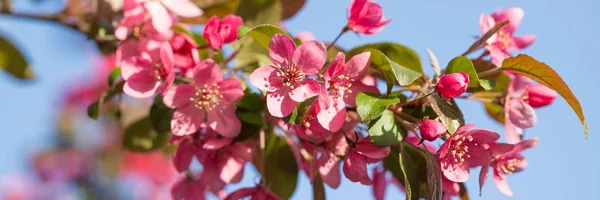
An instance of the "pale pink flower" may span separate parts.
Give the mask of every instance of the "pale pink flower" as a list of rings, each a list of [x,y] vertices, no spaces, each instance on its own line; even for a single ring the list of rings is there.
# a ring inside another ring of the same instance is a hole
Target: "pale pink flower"
[[[555,100],[557,96],[557,92],[554,90],[542,84],[537,83],[539,84],[532,84],[528,86],[526,90],[527,96],[528,96],[527,101],[530,106],[534,108],[538,108],[546,106],[550,104]]]
[[[202,10],[201,10],[193,3],[188,0],[137,0],[137,2],[143,3],[144,7],[151,17],[151,21],[154,28],[159,32],[165,32],[170,31],[174,23],[173,14],[183,17],[197,17],[203,14]]]
[[[508,8],[502,12],[498,11],[495,12],[490,16],[483,13],[480,17],[480,28],[482,33],[485,33],[491,29],[496,23],[500,23],[509,19],[510,22],[502,28],[495,34],[486,41],[486,49],[491,53],[492,61],[496,66],[501,66],[503,60],[511,55],[508,50],[520,50],[526,48],[535,41],[536,35],[515,36],[513,35],[518,26],[519,26],[524,15],[524,12],[521,8],[515,7],[513,8]]]
[[[526,95],[526,89],[533,83],[529,78],[519,75],[514,75],[514,78],[510,81],[507,92],[506,98],[504,104],[505,120],[504,124],[505,128],[505,134],[509,143],[514,144],[521,141],[521,136],[523,133],[523,129],[533,127],[537,122],[536,115],[534,109],[525,101]]]
[[[154,21],[152,17],[148,17],[148,10],[144,6],[143,1],[131,0],[125,0],[124,2],[123,17],[119,23],[115,30],[115,37],[120,40],[126,40],[131,34],[135,37],[163,41],[169,40],[172,37],[173,33],[170,26],[166,29],[162,28],[157,28],[154,23],[150,23]],[[175,20],[171,15],[167,15],[165,19],[162,19],[162,21],[171,21],[170,24]]]
[[[221,20],[216,16],[211,17],[207,23],[204,28],[204,36],[212,49],[221,49],[223,44],[230,43],[236,40],[238,36],[237,32],[239,27],[242,26],[243,22],[242,18],[238,16],[234,15],[228,15]]]
[[[172,49],[168,43],[161,43],[157,56],[156,53],[146,55],[129,57],[129,58],[121,63],[121,76],[126,81],[122,91],[128,95],[137,98],[143,98],[150,97],[169,88],[174,81],[173,63],[174,61]]]
[[[504,175],[524,170],[527,166],[525,159],[520,153],[520,152],[533,147],[537,144],[538,140],[536,137],[532,139],[524,140],[514,145],[494,143],[490,144],[488,148],[492,154],[493,158],[489,165],[482,166],[479,179],[480,189],[480,195],[481,193],[481,189],[487,178],[488,171],[490,166],[492,167],[494,180],[498,189],[504,194],[511,197],[513,194]]]
[[[308,79],[307,75],[316,75],[323,66],[326,60],[326,56],[325,45],[319,41],[312,41],[304,43],[297,48],[293,40],[287,36],[282,34],[276,34],[271,38],[269,55],[274,65],[263,66],[255,70],[250,76],[250,82],[256,87],[267,92],[267,107],[271,115],[278,117],[283,117],[292,113],[296,105],[296,102],[302,102],[318,94],[320,87],[316,80]]]
[[[244,93],[240,81],[234,78],[229,78],[223,79],[221,71],[216,63],[212,59],[208,59],[201,62],[192,70],[193,84],[189,84],[179,85],[168,90],[164,95],[164,102],[168,107],[176,109],[171,120],[171,129],[173,134],[179,136],[188,135],[198,131],[201,126],[205,125],[225,137],[233,138],[238,135],[241,129],[241,122],[236,116],[234,103],[243,97]]]
[[[432,141],[436,140],[439,136],[446,133],[447,129],[442,123],[436,120],[424,120],[422,124],[419,126],[419,130],[420,134],[423,139],[428,141]]]
[[[485,165],[489,163],[491,159],[491,155],[489,151],[485,149],[482,145],[490,143],[499,139],[499,135],[492,131],[484,129],[478,129],[468,130],[475,126],[475,124],[468,124],[461,127],[450,137],[446,141],[440,148],[439,159],[440,164],[443,175],[451,181],[458,182],[465,182],[470,175],[470,167]]]
[[[352,0],[350,7],[347,28],[357,33],[369,34],[373,34],[377,33],[383,29],[385,25],[391,21],[389,18],[387,21],[383,15],[382,8],[379,4],[375,3],[374,0]]]
[[[201,61],[199,56],[196,42],[192,38],[186,34],[176,34],[172,39],[170,43],[174,53],[174,65],[181,68],[190,69],[197,65]]]
[[[446,74],[441,77],[436,87],[436,91],[443,97],[447,99],[455,98],[459,96],[466,91],[469,85],[469,76],[464,72]]]
[[[300,32],[296,34],[297,37],[302,43],[315,40],[314,34],[310,32],[304,31],[305,32]]]
[[[248,188],[242,188],[232,193],[224,199],[227,200],[235,200],[244,199],[244,197],[249,197],[249,199],[256,200],[279,200],[280,198],[275,194],[266,190],[266,189],[261,186],[254,186],[256,187]]]
[[[359,182],[362,184],[368,185],[372,184],[372,180],[369,178],[366,167],[368,163],[372,163],[377,162],[386,157],[390,152],[390,146],[385,147],[377,146],[371,143],[370,137],[366,137],[361,139],[356,143],[355,147],[349,149],[344,160],[344,164],[343,169],[345,175],[350,181],[355,182]]]

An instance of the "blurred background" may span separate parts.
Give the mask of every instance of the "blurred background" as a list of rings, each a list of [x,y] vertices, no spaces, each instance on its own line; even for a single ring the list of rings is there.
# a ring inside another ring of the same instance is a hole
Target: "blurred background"
[[[0,36],[9,39],[27,58],[35,75],[32,80],[24,81],[14,78],[6,73],[0,73],[0,123],[3,141],[0,145],[0,196],[8,197],[14,191],[35,189],[52,195],[59,192],[59,199],[77,199],[81,193],[107,190],[107,194],[98,194],[99,198],[146,199],[170,199],[169,191],[175,172],[170,165],[171,160],[158,152],[151,154],[120,153],[117,157],[102,157],[120,149],[114,144],[116,133],[115,124],[89,120],[85,108],[104,89],[107,75],[110,71],[110,58],[102,56],[96,43],[87,39],[86,35],[65,26],[52,22],[4,15],[0,15]],[[465,51],[479,33],[479,21],[480,13],[490,13],[499,8],[520,7],[526,12],[516,35],[537,34],[537,41],[523,52],[549,65],[561,75],[578,97],[585,111],[590,128],[590,137],[585,140],[581,125],[569,106],[561,97],[551,106],[537,110],[538,125],[526,130],[525,137],[538,137],[540,141],[536,147],[524,152],[528,163],[527,170],[507,177],[514,194],[513,199],[600,199],[600,194],[595,191],[600,187],[600,158],[597,154],[600,146],[596,130],[599,118],[597,104],[600,70],[596,65],[600,42],[597,38],[600,2],[594,0],[566,1],[555,0],[451,1],[418,1],[378,0],[384,9],[384,15],[392,20],[381,33],[368,36],[348,33],[336,43],[346,49],[366,43],[386,41],[397,42],[418,51],[422,61],[426,61],[426,48],[432,49],[441,65]],[[331,41],[345,24],[350,0],[307,0],[306,4],[298,14],[285,22],[285,27],[292,33],[311,31],[319,41]],[[13,0],[13,12],[25,14],[46,14],[63,10],[65,0]],[[503,133],[503,127],[489,118],[480,103],[458,100],[468,123],[477,123],[479,128],[487,128]],[[341,185],[336,191],[326,186],[326,196],[330,199],[373,199],[371,187],[353,183],[344,178]],[[60,182],[61,178],[90,173],[87,159],[103,159],[110,165],[105,167],[114,177],[94,176],[75,180],[80,185],[95,184],[77,188]],[[466,185],[472,199],[509,199],[498,191],[490,177],[483,190],[483,195],[478,197],[477,168]],[[312,199],[312,188],[305,173],[301,173],[294,199]],[[257,175],[253,167],[247,165],[242,183],[226,188],[229,192],[239,188],[253,185]],[[401,199],[405,195],[391,184],[386,193],[388,199]],[[140,110],[147,110],[148,104],[141,104]],[[103,152],[92,157],[88,152]],[[194,27],[199,32],[202,27]],[[44,180],[53,180],[43,184]]]

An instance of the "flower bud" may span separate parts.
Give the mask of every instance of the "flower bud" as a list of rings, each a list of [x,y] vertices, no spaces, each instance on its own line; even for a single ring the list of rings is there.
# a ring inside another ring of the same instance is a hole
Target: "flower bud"
[[[463,72],[446,74],[441,77],[437,85],[436,91],[443,97],[447,99],[454,98],[459,96],[467,90],[469,83],[469,78],[467,74]]]
[[[527,86],[526,91],[528,95],[528,102],[531,107],[536,108],[542,107],[551,104],[557,96],[557,92],[550,88],[544,85],[540,84],[532,84],[532,85]]]
[[[428,141],[432,141],[436,140],[439,136],[439,135],[444,134],[447,130],[447,129],[441,122],[434,120],[425,120],[421,125],[419,128],[420,134],[423,139]]]

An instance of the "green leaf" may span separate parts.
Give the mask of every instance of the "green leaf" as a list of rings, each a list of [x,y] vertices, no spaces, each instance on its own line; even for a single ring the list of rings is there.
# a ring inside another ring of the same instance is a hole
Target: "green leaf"
[[[413,50],[405,46],[396,43],[388,42],[384,42],[382,43],[376,43],[360,46],[350,50],[347,55],[348,58],[363,52],[367,49],[376,49],[380,51],[386,55],[392,60],[400,65],[404,67],[423,74],[423,71],[420,59],[417,53]]]
[[[360,92],[356,97],[357,111],[363,122],[369,121],[378,118],[383,112],[387,107],[387,106],[392,104],[396,104],[401,100],[396,97],[382,96],[377,94]]]
[[[406,199],[414,200],[418,200],[420,196],[420,187],[421,183],[417,175],[419,168],[414,164],[416,164],[411,157],[406,151],[402,144],[400,147],[399,159],[399,163],[404,179],[404,185],[406,192]]]
[[[269,189],[276,194],[282,199],[289,199],[295,191],[297,183],[299,171],[294,155],[291,148],[284,138],[276,136],[275,134],[270,134],[264,150],[264,159],[265,157],[264,165],[265,169],[264,180]]]
[[[386,81],[387,85],[387,94],[389,94],[396,80],[401,86],[409,85],[423,74],[410,68],[399,64],[385,55],[382,51],[375,49],[366,49],[365,51],[371,52],[371,62],[380,72],[384,77]]]
[[[301,124],[304,120],[304,118],[309,109],[314,105],[314,103],[317,99],[317,97],[315,96],[303,102],[297,103],[297,105],[294,110],[290,115],[283,118],[281,119],[290,124]]]
[[[435,157],[429,150],[425,150],[421,148],[416,148],[422,151],[420,152],[425,155],[426,164],[427,180],[427,199],[442,199],[442,176],[440,167]]]
[[[510,22],[508,21],[503,21],[503,22],[495,24],[493,27],[480,37],[469,47],[467,51],[462,54],[464,56],[478,49],[485,44],[486,41],[504,26],[508,24]]]
[[[207,23],[211,16],[217,16],[221,18],[233,13],[237,8],[240,0],[208,0],[210,1],[203,0],[199,0],[201,1],[195,0],[197,1],[192,1],[200,8],[202,9],[203,13],[201,16],[190,18],[182,17],[181,16],[179,20],[184,23],[191,24],[203,24]]]
[[[248,33],[251,29],[248,27],[244,26],[240,26],[238,29],[238,39],[240,39]]]
[[[508,58],[503,61],[501,69],[504,70],[509,70],[521,75],[528,77],[555,90],[566,100],[578,117],[584,128],[584,135],[587,140],[589,130],[582,108],[578,100],[569,87],[555,71],[546,64],[538,61],[531,57],[525,54],[521,54],[517,56]]]
[[[263,24],[252,28],[252,29],[248,30],[245,35],[240,35],[237,37],[244,37],[247,35],[251,36],[254,40],[254,42],[256,42],[266,49],[269,49],[269,46],[271,38],[276,34],[284,34],[289,36],[287,33],[278,27],[273,25],[267,24]]]
[[[498,104],[492,103],[483,103],[484,106],[487,114],[493,119],[501,124],[504,124],[505,118],[503,107],[503,106]]]
[[[461,111],[456,104],[452,98],[450,103],[446,101],[443,97],[440,97],[436,92],[428,97],[428,100],[431,106],[441,120],[443,124],[448,128],[449,133],[453,134],[460,126],[464,125],[464,118]]]
[[[32,79],[34,76],[33,72],[23,55],[19,51],[11,42],[4,38],[0,37],[0,68],[1,68],[16,78],[25,80]]]
[[[117,79],[121,74],[121,68],[119,67],[117,67],[113,69],[110,74],[108,80],[108,84],[110,88],[113,84],[114,84]]]
[[[451,60],[448,65],[446,70],[446,74],[461,72],[465,72],[469,77],[469,88],[477,88],[480,86],[486,90],[490,90],[493,86],[489,84],[493,84],[488,80],[480,80],[478,76],[474,66],[471,60],[468,58],[464,56],[458,56]]]
[[[153,130],[160,133],[170,133],[171,131],[171,122],[172,116],[175,110],[168,107],[163,103],[163,99],[161,95],[157,95],[154,99],[154,102],[150,109],[149,114],[149,119],[150,119]]]
[[[473,59],[475,60],[471,60],[477,73],[485,72],[486,71],[496,69],[499,67],[495,65],[490,61],[489,60],[477,59]],[[495,79],[500,75],[505,74],[500,71],[496,72],[498,73],[493,73],[483,76],[478,75],[480,79],[494,80]]]
[[[254,26],[260,24],[268,24],[277,25],[281,22],[283,10],[281,1],[276,0],[242,0],[238,5],[235,14],[243,18],[245,26]]]
[[[140,152],[146,152],[161,148],[167,145],[169,139],[170,133],[168,132],[164,132],[160,133],[152,130],[152,125],[151,121],[149,117],[145,117],[135,122],[127,127],[124,132],[123,148],[131,151]]]
[[[368,131],[372,143],[376,145],[383,146],[388,146],[396,143],[402,140],[403,136],[402,132],[400,128],[396,123],[393,112],[385,108],[380,117],[370,123]]]
[[[326,198],[325,194],[325,190],[323,182],[320,176],[315,176],[313,183],[313,200],[325,200]]]
[[[95,120],[98,119],[99,114],[102,109],[101,109],[103,104],[108,100],[110,100],[115,96],[122,93],[123,91],[124,81],[121,81],[108,90],[103,93],[102,94],[99,99],[90,105],[87,109],[87,113],[90,118]]]

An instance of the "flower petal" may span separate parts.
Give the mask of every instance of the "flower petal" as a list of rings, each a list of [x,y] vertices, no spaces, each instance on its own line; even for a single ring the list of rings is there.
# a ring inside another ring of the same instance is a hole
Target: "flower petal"
[[[195,87],[189,84],[184,84],[186,85],[179,85],[166,91],[163,97],[163,101],[165,105],[171,108],[179,108],[186,107],[192,104],[193,102],[189,99],[194,96],[195,96],[196,91]]]
[[[355,182],[360,182],[361,184],[368,185],[372,184],[372,180],[368,177],[367,168],[367,159],[365,156],[361,155],[356,152],[351,150],[346,156],[344,163],[343,170],[345,175],[350,181]]]
[[[270,114],[275,117],[283,117],[287,116],[292,113],[296,106],[296,102],[291,99],[288,95],[287,92],[278,91],[276,92],[268,92],[267,95],[267,99],[266,97],[267,103],[266,103]]]
[[[154,75],[147,71],[141,71],[138,73],[134,74],[127,79],[123,88],[123,92],[128,95],[135,98],[145,98],[150,97],[156,94],[160,85],[160,81]]]
[[[325,74],[324,73],[324,78],[326,81],[330,80],[335,77],[341,75],[342,71],[344,71],[345,65],[345,56],[343,52],[338,52],[338,53],[330,63]]]
[[[329,152],[324,151],[323,156],[317,161],[316,161],[318,166],[319,166],[318,170],[321,177],[323,181],[324,182],[328,185],[333,188],[337,188],[340,185],[341,181],[341,175],[339,169],[339,158],[335,155]],[[314,158],[317,155],[313,155]]]
[[[518,99],[513,99],[511,100],[510,101],[510,107],[508,112],[509,118],[513,124],[517,127],[522,128],[528,128],[532,127],[536,124],[537,120],[537,118],[534,109],[528,104],[522,100]]]
[[[235,183],[240,181],[242,176],[243,176],[243,169],[245,162],[241,160],[234,157],[228,157],[223,165],[221,169],[222,169],[220,175],[221,180],[226,183]]]
[[[185,141],[181,142],[174,153],[173,158],[173,163],[176,169],[179,173],[186,171],[188,169],[193,157],[195,154],[193,146],[193,142],[192,144],[191,141],[183,140]]]
[[[248,147],[248,146],[243,144],[239,142],[235,142],[237,143],[232,144],[231,149],[231,155],[245,161],[250,162],[252,161],[252,148]]]
[[[484,184],[487,179],[489,168],[490,168],[489,165],[483,165],[481,168],[479,176],[479,193],[480,197],[482,193],[482,188]]]
[[[515,148],[515,145],[511,144],[499,143],[491,143],[488,149],[490,152],[492,157],[499,155],[504,154],[511,151]]]
[[[149,13],[151,16],[152,24],[155,29],[159,32],[169,32],[173,24],[172,16],[170,16],[169,12],[163,6],[159,1],[149,1],[144,4],[144,5],[146,9]]]
[[[493,16],[496,22],[502,22],[508,20],[509,24],[502,28],[511,33],[514,33],[518,26],[519,26],[524,15],[524,11],[521,8],[515,7],[511,8],[508,8],[503,12],[499,14],[496,14]]]
[[[512,37],[514,46],[512,46],[514,50],[520,50],[525,48],[532,44],[536,39],[536,35],[526,35],[524,36],[514,36]]]
[[[508,142],[508,143],[513,144],[515,144],[521,141],[521,137],[523,133],[523,129],[522,129],[518,127],[513,124],[512,123],[508,117],[506,114],[504,127],[505,129],[505,135]]]
[[[269,50],[269,55],[273,63],[277,66],[282,66],[291,61],[293,57],[296,50],[296,46],[293,40],[287,36],[283,34],[276,34],[270,39]]]
[[[321,88],[317,81],[312,79],[305,79],[300,82],[299,86],[290,91],[289,95],[291,99],[297,102],[303,102],[310,98],[318,95]]]
[[[359,140],[355,147],[356,152],[365,156],[369,158],[376,159],[382,159],[386,157],[390,152],[390,148],[389,146],[383,147],[374,145],[371,141],[370,136],[365,137],[360,140]]]
[[[538,140],[537,136],[536,138],[532,138],[527,140],[520,141],[519,143],[515,144],[515,146],[513,152],[520,152],[527,149],[532,148],[537,145],[538,141]]]
[[[292,60],[299,69],[305,74],[310,75],[318,74],[320,70],[326,62],[326,51],[325,46],[322,42],[318,41],[309,41],[301,45],[294,51]]]
[[[163,5],[169,9],[172,12],[177,15],[184,17],[197,17],[203,14],[203,11],[201,10],[194,4],[188,0],[162,0]]]
[[[196,85],[202,87],[206,87],[219,82],[223,80],[221,69],[219,67],[212,59],[206,59],[199,63],[199,65],[194,69],[193,74],[194,81]]]
[[[386,190],[387,186],[387,181],[385,176],[385,172],[386,172],[383,168],[377,167],[379,168],[374,168],[373,175],[373,194],[375,199],[378,200],[384,200]]]
[[[450,161],[451,157],[446,157],[446,159],[443,159],[441,164],[442,166],[442,170],[445,177],[454,182],[464,182],[469,178],[470,174],[469,165],[465,162],[457,163],[453,163]]]
[[[345,104],[342,99],[342,98],[325,95],[319,95],[319,99],[315,106],[316,113],[318,122],[324,128],[332,132],[337,132],[343,125],[346,118],[346,108]]]
[[[272,92],[279,90],[281,88],[283,81],[283,79],[276,75],[280,71],[276,68],[271,66],[262,66],[252,72],[249,77],[250,82],[256,87],[261,90]]]
[[[490,16],[482,13],[480,16],[480,20],[479,21],[481,33],[484,34],[490,30],[496,24],[493,18]],[[497,34],[493,34],[486,42],[488,44],[493,44],[497,39]]]
[[[487,165],[489,164],[492,158],[492,157],[489,151],[488,151],[484,148],[478,145],[478,146],[473,145],[469,145],[468,148],[468,154],[469,156],[464,160],[468,161],[470,167],[478,166]]]
[[[163,42],[160,46],[160,57],[162,65],[166,70],[168,72],[172,71],[174,67],[174,55],[173,50],[168,42]]]
[[[507,181],[503,175],[499,175],[495,173],[494,174],[494,180],[497,187],[502,193],[508,196],[513,196],[513,193],[509,186]]]
[[[205,140],[203,144],[202,143],[202,148],[208,150],[217,150],[222,148],[231,143],[232,139],[223,137],[224,138],[218,138],[214,137],[216,138],[212,138]]]
[[[243,198],[251,195],[255,193],[257,189],[258,188],[252,187],[254,188],[243,188],[236,191],[228,195],[224,200],[238,200],[243,199]]]
[[[139,73],[152,67],[153,63],[149,60],[141,57],[139,56],[134,56],[122,61],[121,64],[121,74],[122,78],[126,80],[133,75],[137,73]]]
[[[222,38],[224,39],[224,43],[229,43],[234,41],[238,39],[238,31],[239,27],[243,25],[243,20],[241,17],[234,15],[231,14],[224,17],[221,22],[224,26],[228,26],[229,28],[228,32],[226,37]]]
[[[218,84],[219,86],[219,95],[223,95],[220,98],[220,103],[225,104],[232,104],[237,101],[241,99],[244,95],[242,85],[240,81],[234,78],[227,78],[222,81]]]
[[[485,129],[474,129],[464,134],[464,136],[470,136],[473,138],[473,142],[476,143],[483,144],[487,144],[495,141],[499,139],[500,137],[501,136],[497,133],[493,131]]]
[[[370,52],[364,52],[359,54],[352,57],[346,64],[344,70],[344,74],[346,74],[351,78],[357,80],[357,81],[363,77],[366,72],[370,57]]]
[[[173,114],[171,122],[171,130],[174,135],[179,136],[183,136],[187,135],[192,134],[200,130],[201,125],[204,121],[204,115],[205,115],[204,111],[198,109],[192,105],[177,109]]]
[[[231,105],[223,105],[213,109],[207,112],[207,123],[210,127],[212,129],[221,135],[225,137],[232,138],[236,137],[240,133],[241,127],[241,121],[237,117],[235,113],[235,107]]]

